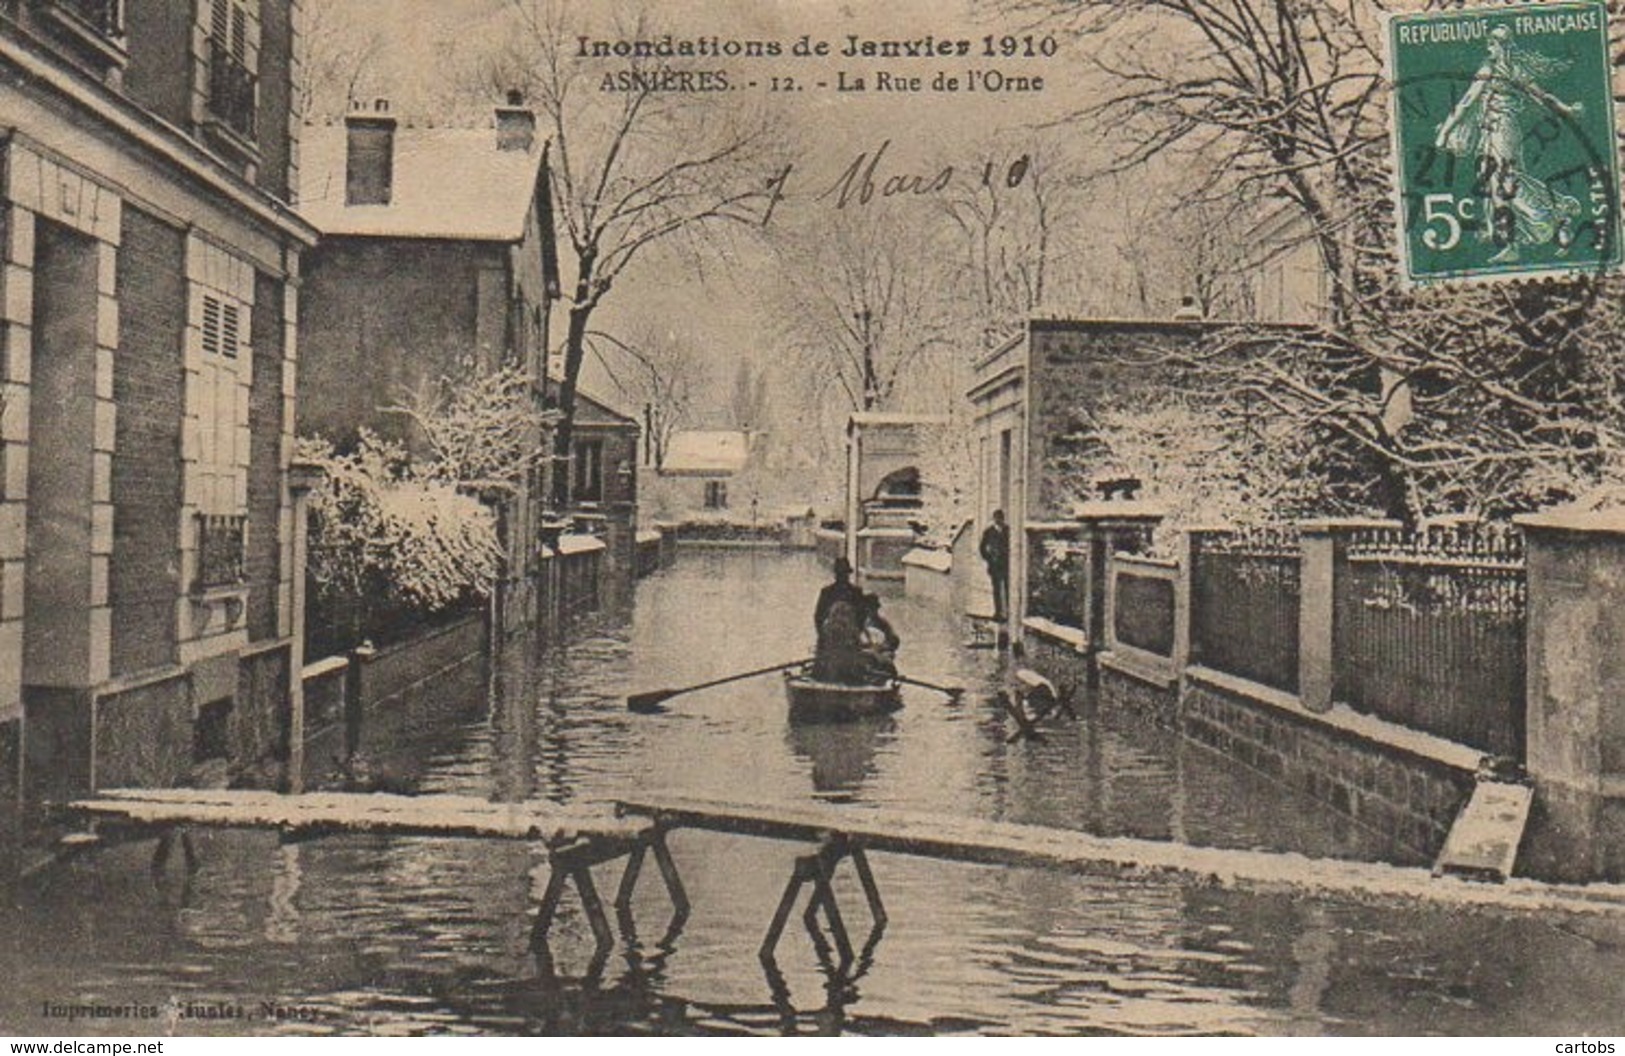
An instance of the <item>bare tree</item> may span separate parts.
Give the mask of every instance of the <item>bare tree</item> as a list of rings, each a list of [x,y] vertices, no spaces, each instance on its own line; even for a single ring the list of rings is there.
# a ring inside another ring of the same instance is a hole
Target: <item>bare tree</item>
[[[950,304],[950,278],[931,249],[931,231],[884,213],[834,213],[813,227],[780,239],[780,264],[788,274],[782,284],[785,337],[797,359],[798,367],[815,379],[818,393],[833,395],[850,410],[895,409],[910,382],[950,348],[953,328],[944,308]]]
[[[304,4],[300,9],[304,21],[300,35],[306,46],[295,87],[295,112],[308,120],[344,116],[352,101],[362,97],[362,89],[372,75],[384,43],[383,27],[374,19],[359,21],[347,15],[344,6],[329,1]]]
[[[1047,304],[1065,277],[1078,282],[1083,269],[1077,266],[1084,230],[1080,207],[1087,178],[1063,144],[1065,138],[1052,130],[994,137],[984,151],[986,156],[1012,159],[1003,168],[990,162],[985,168],[951,184],[937,200],[947,218],[947,235],[955,249],[957,287],[971,324],[984,341],[998,341]],[[1056,267],[1062,262],[1074,264],[1070,270]]]
[[[1612,354],[1595,321],[1598,299],[1589,280],[1540,287],[1411,292],[1398,288],[1388,141],[1388,92],[1379,56],[1380,16],[1393,2],[1350,4],[1332,0],[1009,0],[1008,6],[1064,22],[1099,45],[1103,96],[1081,116],[1112,129],[1117,172],[1202,158],[1209,176],[1196,190],[1212,199],[1238,190],[1297,209],[1323,263],[1331,301],[1325,334],[1277,333],[1271,355],[1229,356],[1224,345],[1188,355],[1189,365],[1208,372],[1198,384],[1229,387],[1316,431],[1338,500],[1358,497],[1391,516],[1412,519],[1447,508],[1532,505],[1555,495],[1543,483],[1557,464],[1572,468],[1581,487],[1616,427],[1603,386]]]
[[[588,331],[587,343],[622,396],[644,409],[646,460],[658,469],[663,466],[672,435],[688,421],[694,409],[694,399],[709,375],[699,350],[673,332],[646,325],[633,331],[626,341],[600,330]]]
[[[382,413],[402,415],[413,423],[426,449],[420,465],[422,474],[477,494],[493,492],[511,494],[517,491],[546,456],[547,433],[555,415],[540,408],[534,398],[535,379],[515,366],[487,372],[466,364],[457,374],[404,394],[402,403],[381,408]]]
[[[714,95],[659,90],[672,71],[671,59],[617,59],[614,72],[578,58],[577,36],[588,22],[584,12],[575,21],[566,0],[511,0],[519,32],[499,55],[487,56],[481,72],[490,90],[524,89],[543,111],[550,133],[552,187],[558,221],[575,273],[566,283],[567,315],[555,458],[564,464],[570,458],[576,393],[594,314],[629,267],[657,248],[692,251],[691,263],[702,261],[706,243],[727,228],[764,224],[774,198],[769,178],[783,166],[775,158],[774,126],[762,116],[723,106]],[[649,18],[640,14],[614,29],[616,39],[647,40],[659,35]],[[569,473],[554,473],[556,503],[568,505]]]

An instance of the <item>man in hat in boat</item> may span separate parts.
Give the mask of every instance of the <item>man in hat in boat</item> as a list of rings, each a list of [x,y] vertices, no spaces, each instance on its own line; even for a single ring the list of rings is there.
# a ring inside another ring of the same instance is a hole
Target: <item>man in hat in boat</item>
[[[845,602],[857,608],[862,600],[863,592],[851,579],[853,569],[851,564],[844,556],[836,558],[833,564],[834,581],[822,587],[815,606],[814,623],[815,633],[820,633],[832,607],[838,602]]]
[[[866,666],[861,646],[864,606],[864,592],[851,581],[852,566],[844,556],[835,560],[833,567],[834,581],[824,587],[818,596],[814,618],[817,643],[812,673],[814,678],[821,681],[854,684],[863,682]]]

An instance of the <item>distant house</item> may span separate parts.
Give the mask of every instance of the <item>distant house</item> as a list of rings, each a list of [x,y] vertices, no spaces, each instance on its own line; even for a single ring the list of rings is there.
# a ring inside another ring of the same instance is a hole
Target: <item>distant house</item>
[[[673,434],[658,473],[661,480],[661,500],[669,514],[681,519],[725,516],[742,501],[748,514],[750,496],[740,494],[734,486],[751,461],[751,435],[742,431],[712,430],[708,431],[682,431]]]
[[[0,0],[0,780],[6,800],[56,797],[92,786],[173,784],[202,764],[255,767],[276,757],[294,657],[295,523],[290,477],[296,337],[293,319],[299,260],[316,236],[290,209],[298,148],[292,73],[299,65],[298,0],[203,0],[179,4],[120,0]]]
[[[408,419],[381,411],[450,376],[518,364],[535,379],[538,407],[545,401],[546,342],[550,304],[558,290],[544,144],[537,140],[535,114],[512,98],[485,129],[401,126],[384,100],[353,111],[341,124],[307,128],[300,185],[302,213],[323,235],[305,262],[299,319],[307,353],[299,377],[300,431],[346,445],[361,428],[410,441]],[[542,511],[549,489],[545,458],[503,510],[509,558],[505,582],[526,585],[539,570]],[[501,606],[507,619],[529,622],[530,600],[521,588]],[[550,441],[536,437],[538,451]]]

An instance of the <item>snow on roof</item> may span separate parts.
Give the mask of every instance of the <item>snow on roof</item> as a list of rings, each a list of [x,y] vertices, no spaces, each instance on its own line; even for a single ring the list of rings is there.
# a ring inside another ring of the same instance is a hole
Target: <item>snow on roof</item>
[[[301,215],[325,235],[352,235],[515,242],[523,238],[526,218],[535,197],[543,153],[540,144],[530,150],[498,150],[495,130],[488,128],[427,128],[402,125],[395,129],[391,203],[384,205],[346,206],[347,129],[343,124],[307,126],[302,130],[299,198]]]
[[[670,439],[660,472],[664,476],[731,476],[742,471],[748,461],[749,439],[747,433],[736,431],[688,431],[675,433]]]
[[[578,388],[576,394],[576,425],[589,425],[638,426],[638,419],[617,409],[605,399]]]

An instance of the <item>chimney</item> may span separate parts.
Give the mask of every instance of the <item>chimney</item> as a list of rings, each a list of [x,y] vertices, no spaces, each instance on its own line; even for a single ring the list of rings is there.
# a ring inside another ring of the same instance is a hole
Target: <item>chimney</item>
[[[525,105],[523,92],[517,89],[508,90],[505,105],[498,106],[495,111],[495,122],[498,150],[503,151],[529,151],[533,148],[536,134],[536,117],[533,111]]]
[[[1194,296],[1186,295],[1182,297],[1180,308],[1174,314],[1175,321],[1191,321],[1202,320],[1206,317]]]
[[[347,142],[346,205],[389,205],[392,197],[394,141],[397,122],[391,114],[388,99],[375,99],[370,108],[363,101],[357,100],[346,118]]]

